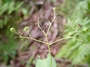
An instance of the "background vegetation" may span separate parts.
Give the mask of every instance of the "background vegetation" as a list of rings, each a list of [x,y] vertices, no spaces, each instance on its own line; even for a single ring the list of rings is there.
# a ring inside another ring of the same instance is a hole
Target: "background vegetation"
[[[57,54],[57,57],[61,57],[70,59],[71,61],[72,59],[72,64],[85,64],[85,63],[89,65],[90,63],[90,52],[89,54],[90,50],[89,46],[90,46],[89,44],[90,36],[89,34],[90,30],[89,31],[90,27],[89,24],[90,26],[90,18],[89,14],[90,10],[90,1],[88,0],[84,0],[86,1],[79,1],[75,7],[71,12],[71,14],[68,14],[67,17],[67,23],[65,25],[65,35],[63,36],[70,36],[75,38],[73,39],[69,39],[66,43],[66,45],[65,45],[61,48],[60,53]]]
[[[18,25],[17,21],[19,21],[23,18],[20,16],[20,11],[24,10],[25,9],[27,8],[23,8],[22,5],[24,5],[24,2],[22,1],[6,0],[0,0],[0,61],[4,61],[5,63],[9,61],[10,57],[12,59],[14,59],[15,54],[16,56],[16,51],[15,50],[18,45],[17,40],[15,40],[13,36],[15,35],[11,33],[9,29],[13,26],[13,27],[17,27],[17,23]]]

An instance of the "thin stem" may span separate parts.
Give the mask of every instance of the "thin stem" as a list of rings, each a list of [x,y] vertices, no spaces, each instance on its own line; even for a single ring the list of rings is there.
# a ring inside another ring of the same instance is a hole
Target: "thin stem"
[[[46,19],[49,23],[50,24],[52,23],[46,18]]]
[[[38,26],[39,28],[46,37],[46,34],[44,30],[42,30],[42,27],[41,29],[39,22],[39,18],[38,21]]]
[[[50,67],[52,67],[52,58],[51,54],[50,45],[48,43],[48,48],[50,56]]]
[[[44,44],[48,44],[44,42],[43,41],[39,40],[36,39],[31,37],[32,38],[28,37],[20,36],[23,38],[34,40],[34,41],[39,42]]]
[[[49,21],[50,24],[48,28],[47,33],[47,35],[53,23],[57,16],[55,16],[52,21],[51,24]]]
[[[49,53],[51,55],[50,45],[48,43],[48,47]]]
[[[48,37],[48,35],[46,33],[45,35],[47,43],[48,44],[49,44]]]
[[[50,67],[52,67],[52,59],[51,54],[50,45],[48,39],[48,32],[49,32],[51,27],[53,23],[56,18],[56,14],[54,9],[54,17],[51,23],[48,19],[49,23],[49,25],[48,29],[46,33],[46,37],[45,35],[47,42],[48,48],[50,56]]]
[[[40,40],[34,39],[36,38],[31,37],[31,35],[29,34],[30,37],[25,37],[21,35],[17,32],[15,32],[16,34],[23,38],[34,40],[34,41],[39,42],[44,44],[48,44]]]
[[[56,15],[56,8],[54,8],[54,18]]]
[[[48,28],[47,33],[47,35],[53,23],[57,16],[56,13],[56,8],[53,8],[54,12],[54,17],[51,23],[49,21],[50,24]]]
[[[48,28],[47,33],[47,35],[54,21],[57,17],[57,15],[55,16],[54,17],[52,21],[53,22],[49,22],[50,24]]]
[[[67,39],[73,38],[75,37],[66,37],[55,41],[50,44],[51,45],[60,41]]]
[[[38,22],[38,26],[39,28],[43,33],[46,38],[47,43],[48,45],[48,37],[44,30],[42,30],[41,26],[40,28],[39,19]]]
[[[21,35],[19,33],[15,31],[16,34],[19,35]]]

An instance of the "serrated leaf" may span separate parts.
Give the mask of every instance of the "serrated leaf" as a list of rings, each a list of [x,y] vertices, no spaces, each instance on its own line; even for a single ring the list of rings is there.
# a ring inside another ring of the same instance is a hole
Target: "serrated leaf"
[[[36,67],[56,67],[56,63],[53,57],[49,54],[48,53],[47,58],[43,59],[38,59],[37,57],[36,63]]]

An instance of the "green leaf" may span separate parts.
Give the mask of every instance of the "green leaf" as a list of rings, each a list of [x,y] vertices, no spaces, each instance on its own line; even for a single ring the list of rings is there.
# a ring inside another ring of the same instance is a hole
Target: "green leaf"
[[[6,11],[8,10],[8,3],[4,3],[6,4],[0,6],[0,15],[1,15]],[[4,8],[5,8],[5,9],[4,10]]]
[[[36,63],[36,67],[56,67],[56,63],[53,57],[49,54],[48,53],[47,58],[43,59],[37,58]]]
[[[9,4],[8,13],[9,14],[11,14],[15,9],[14,4],[15,6],[15,2],[13,2]]]
[[[3,21],[4,20],[0,19],[0,28],[4,27],[3,26]]]
[[[18,9],[20,9],[20,8],[23,4],[23,2],[19,3],[18,1],[17,5],[19,5],[15,7],[16,12]]]

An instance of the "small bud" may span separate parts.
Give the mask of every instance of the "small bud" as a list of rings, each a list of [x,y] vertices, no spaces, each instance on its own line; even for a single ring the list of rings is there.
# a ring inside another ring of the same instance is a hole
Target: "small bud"
[[[56,10],[56,7],[54,7],[53,10]]]
[[[30,28],[27,26],[22,30],[26,31]]]
[[[37,19],[40,20],[40,18]]]
[[[74,35],[74,32],[68,32],[70,33],[67,35],[72,36]]]
[[[83,31],[87,31],[88,29],[86,26],[83,30]]]
[[[10,28],[11,33],[12,32],[15,32],[16,31],[15,28]]]

